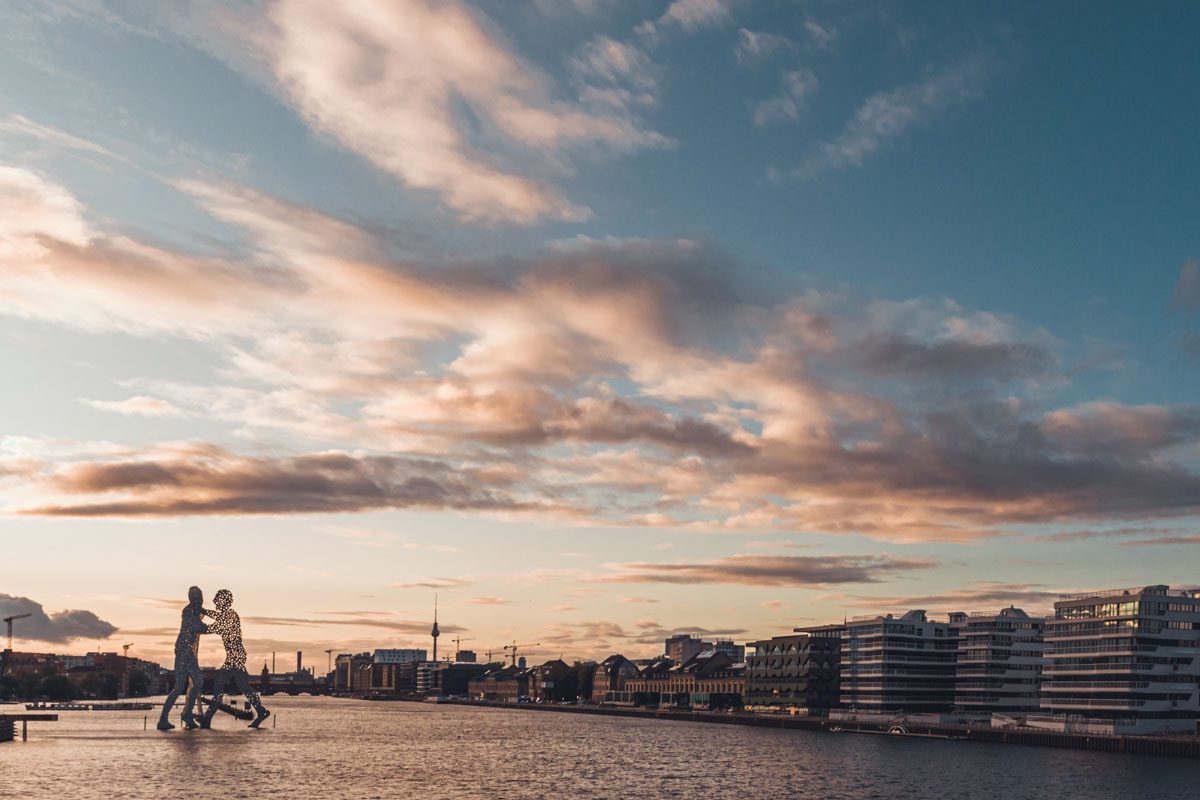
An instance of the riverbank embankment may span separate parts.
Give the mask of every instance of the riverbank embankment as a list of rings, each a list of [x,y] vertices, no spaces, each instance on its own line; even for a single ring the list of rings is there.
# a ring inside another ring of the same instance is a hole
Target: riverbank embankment
[[[692,711],[669,709],[651,709],[623,706],[593,705],[517,704],[485,701],[451,700],[452,704],[535,712],[589,714],[621,717],[777,728],[846,734],[867,734],[1006,744],[1179,757],[1200,758],[1200,736],[1120,736],[1086,735],[1029,729],[934,725],[906,725],[903,732],[890,732],[889,726],[832,722],[828,718],[738,712]]]

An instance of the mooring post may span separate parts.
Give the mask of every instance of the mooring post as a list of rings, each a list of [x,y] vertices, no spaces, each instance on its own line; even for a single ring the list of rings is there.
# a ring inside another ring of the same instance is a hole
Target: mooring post
[[[148,720],[148,716],[144,716],[144,722],[143,729],[145,732],[148,728],[147,729]]]
[[[28,721],[23,719],[22,722],[22,742],[27,741],[27,727]]]

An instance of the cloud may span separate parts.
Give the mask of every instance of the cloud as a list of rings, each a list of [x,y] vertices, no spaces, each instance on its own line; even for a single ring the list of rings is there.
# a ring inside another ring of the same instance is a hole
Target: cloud
[[[885,597],[855,596],[854,601],[862,607],[905,609],[918,609],[950,611],[972,611],[971,605],[987,606],[984,611],[1011,605],[1024,606],[1026,611],[1047,612],[1064,592],[1050,589],[1041,584],[1017,583],[1013,584],[996,581],[984,581],[975,583],[969,587],[926,596],[897,596]]]
[[[46,247],[39,240],[46,235],[66,244],[80,246],[88,243],[92,235],[89,227],[84,220],[82,207],[68,191],[29,170],[0,164],[0,261],[36,258],[46,252]]]
[[[1055,408],[1049,390],[1070,380],[1061,370],[1063,343],[1014,319],[933,297],[869,302],[846,292],[784,292],[706,243],[687,240],[581,242],[499,262],[431,264],[391,259],[386,243],[364,228],[235,184],[177,180],[175,186],[234,232],[240,256],[200,258],[93,228],[71,193],[26,170],[0,171],[0,195],[15,213],[0,217],[2,313],[92,330],[184,337],[209,350],[220,365],[210,383],[126,380],[138,401],[231,426],[235,435],[267,455],[192,442],[137,446],[91,443],[5,447],[0,462],[8,510],[58,516],[164,517],[213,514],[349,513],[387,509],[432,509],[552,519],[562,523],[657,527],[680,530],[857,534],[890,541],[978,541],[1026,524],[1134,524],[1195,514],[1200,482],[1188,454],[1200,438],[1200,412],[1189,406],[1133,406],[1106,400]]]
[[[508,605],[516,601],[509,600],[502,597],[494,596],[479,596],[464,600],[465,603],[476,605]]]
[[[254,458],[236,455],[214,446],[200,445],[184,456],[169,453],[158,458],[74,463],[42,478],[65,495],[105,496],[112,499],[42,506],[25,510],[29,515],[89,517],[154,517],[201,515],[317,513],[392,508],[466,508],[516,511],[534,505],[508,496],[494,487],[488,488],[483,474],[469,475],[436,462],[379,456],[359,457],[346,453],[324,452],[285,458]]]
[[[78,639],[104,640],[118,631],[117,627],[86,610],[69,610],[47,613],[41,604],[26,597],[0,593],[0,618],[30,613],[31,617],[14,621],[14,641],[34,641],[61,644],[65,644]]]
[[[1071,408],[1049,412],[1040,420],[1039,429],[1053,444],[1066,451],[1100,454],[1115,452],[1144,455],[1190,444],[1200,435],[1200,406],[1168,406],[1147,404],[1138,406],[1128,406],[1110,402],[1095,401]]]
[[[130,163],[127,159],[98,144],[73,135],[52,126],[37,123],[19,114],[11,114],[0,120],[0,134],[6,134],[35,140],[55,148],[126,163]]]
[[[1181,267],[1179,279],[1176,284],[1173,295],[1173,305],[1177,308],[1189,311],[1200,311],[1200,261],[1191,258]]]
[[[259,625],[269,627],[322,627],[326,626],[345,627],[364,627],[396,633],[418,636],[427,636],[431,625],[426,622],[380,619],[375,616],[353,617],[333,619],[247,615],[241,617],[244,624],[251,625]],[[448,633],[460,633],[467,629],[452,624],[440,625],[439,630]]]
[[[143,396],[135,396],[119,401],[110,401],[87,399],[81,401],[87,405],[100,410],[112,412],[127,416],[174,417],[181,417],[186,416],[185,411],[170,403],[159,399]]]
[[[450,589],[466,587],[476,583],[473,579],[462,578],[436,577],[417,581],[393,583],[389,588],[404,589],[412,589],[416,588],[425,589]]]
[[[768,99],[755,104],[753,110],[753,118],[755,126],[762,127],[775,123],[795,121],[809,96],[815,92],[818,86],[818,80],[810,70],[795,70],[786,72],[782,76],[783,87],[780,93]]]
[[[1167,536],[1142,539],[1129,540],[1119,543],[1123,546],[1150,546],[1173,545],[1189,545],[1200,544],[1200,534]]]
[[[984,51],[970,56],[921,80],[870,96],[857,110],[838,135],[816,148],[790,176],[801,179],[810,179],[830,171],[860,166],[887,146],[916,128],[926,124],[938,114],[965,104],[979,95],[997,67],[994,57]]]
[[[779,53],[794,51],[796,47],[795,43],[785,36],[764,32],[757,32],[744,28],[740,28],[738,34],[738,40],[734,50],[735,57],[739,63],[749,64],[764,60]]]
[[[637,32],[643,35],[652,36],[662,31],[677,28],[689,32],[724,24],[730,17],[734,8],[741,0],[673,0],[661,16],[655,21],[647,20],[637,27]]]
[[[1053,356],[1045,346],[1025,342],[1003,341],[975,341],[959,338],[948,338],[932,341],[924,341],[902,333],[868,335],[852,345],[849,353],[854,362],[863,370],[875,375],[940,376],[1005,380],[1046,374],[1053,365]]]
[[[807,18],[804,23],[804,26],[808,41],[815,49],[825,50],[830,48],[836,40],[838,31],[834,28],[820,23],[812,18]]]
[[[788,586],[799,587],[849,583],[875,583],[894,575],[932,567],[934,562],[927,559],[880,556],[775,556],[736,555],[697,563],[633,563],[608,565],[619,573],[598,578],[601,582],[690,584],[701,583],[727,583],[766,586]]]
[[[368,0],[350,5],[333,5],[315,0],[280,0],[269,8],[270,30],[264,36],[271,69],[284,95],[316,130],[324,132],[412,188],[432,190],[465,219],[487,222],[531,223],[544,218],[580,220],[589,212],[563,198],[547,181],[521,172],[541,155],[580,145],[603,145],[620,151],[661,144],[661,138],[640,128],[630,117],[554,98],[550,79],[504,47],[481,23],[476,14],[462,2]],[[469,134],[459,117],[458,104],[469,108],[480,129]],[[524,151],[524,158],[502,158],[502,152]]]

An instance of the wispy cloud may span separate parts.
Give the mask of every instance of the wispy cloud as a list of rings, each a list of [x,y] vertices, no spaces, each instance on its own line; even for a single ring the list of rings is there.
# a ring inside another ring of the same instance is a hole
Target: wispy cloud
[[[35,140],[53,148],[99,157],[129,164],[129,160],[96,143],[71,134],[55,127],[35,122],[19,114],[12,114],[0,120],[0,133]]]
[[[661,16],[654,20],[649,20],[638,26],[637,31],[642,34],[650,36],[674,28],[679,28],[688,32],[723,24],[731,17],[734,7],[740,4],[741,0],[673,0]]]
[[[531,223],[544,218],[580,220],[590,213],[566,199],[543,177],[531,173],[539,155],[588,144],[624,151],[663,143],[626,114],[555,99],[552,79],[510,51],[482,25],[468,6],[457,0],[445,2],[368,0],[350,5],[332,5],[314,0],[281,0],[271,6],[268,30],[258,34],[281,93],[298,109],[313,128],[330,136],[413,188],[435,191],[445,204],[465,218],[487,222]],[[470,135],[457,119],[456,105],[467,105],[482,127]],[[514,148],[525,151],[525,158],[511,156]]]
[[[882,556],[775,556],[735,555],[705,562],[685,563],[651,563],[645,562],[607,565],[618,573],[595,578],[599,582],[690,584],[697,583],[731,583],[766,586],[817,586],[848,583],[875,583],[892,576],[933,567],[936,563],[929,559]]]
[[[875,94],[866,99],[837,136],[815,148],[800,166],[786,174],[792,178],[810,179],[830,171],[861,166],[870,158],[913,130],[928,124],[942,113],[963,105],[979,96],[1000,67],[997,58],[989,51],[981,51],[930,74],[919,81]]]
[[[781,91],[773,97],[756,103],[753,108],[753,119],[756,126],[763,127],[771,124],[796,120],[808,97],[816,91],[819,82],[814,74],[807,70],[795,70],[783,73]]]
[[[964,588],[929,595],[889,596],[876,597],[861,595],[856,596],[852,599],[861,608],[912,609],[916,608],[941,612],[956,611],[990,610],[1002,606],[1012,605],[1023,606],[1028,611],[1048,611],[1063,592],[1038,584],[983,581]]]
[[[413,581],[392,583],[389,588],[404,589],[450,589],[466,587],[475,583],[474,579],[445,577],[434,577]]]
[[[738,31],[738,39],[734,49],[734,55],[738,62],[745,64],[750,64],[764,60],[776,54],[794,51],[797,47],[792,40],[784,36],[767,32],[760,32],[742,28]]]
[[[183,417],[187,415],[184,411],[171,403],[160,399],[144,396],[135,396],[119,401],[113,401],[86,399],[80,401],[90,407],[127,416],[170,417]]]

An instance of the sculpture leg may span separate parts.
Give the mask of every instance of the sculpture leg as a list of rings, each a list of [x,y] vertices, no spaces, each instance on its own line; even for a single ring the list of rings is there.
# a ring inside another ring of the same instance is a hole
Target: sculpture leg
[[[235,673],[234,679],[238,688],[251,704],[256,712],[256,717],[249,727],[257,728],[272,713],[263,706],[260,696],[251,686],[248,675],[244,669]]]
[[[202,713],[200,720],[201,727],[206,728],[211,727],[211,721],[217,712],[223,700],[225,690],[231,676],[229,670],[220,669],[214,677],[213,695],[209,703],[208,709]]]
[[[190,730],[198,727],[193,712],[198,697],[203,687],[203,675],[197,663],[188,666],[190,682],[186,697],[185,708],[180,718]]]
[[[159,722],[157,726],[159,730],[166,730],[173,729],[175,726],[169,722],[168,716],[174,704],[183,690],[187,680],[187,672],[181,667],[177,667],[175,674],[174,685],[164,702],[161,713]]]

